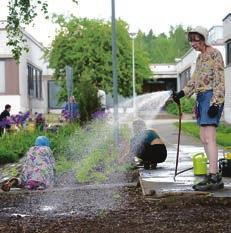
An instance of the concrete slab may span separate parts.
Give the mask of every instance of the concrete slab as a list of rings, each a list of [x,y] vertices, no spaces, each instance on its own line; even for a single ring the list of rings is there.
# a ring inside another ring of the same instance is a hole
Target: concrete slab
[[[157,169],[153,170],[145,170],[142,168],[139,169],[140,179],[141,188],[144,195],[153,195],[156,197],[163,197],[171,195],[194,194],[211,195],[215,197],[231,197],[231,178],[223,177],[225,188],[221,190],[217,191],[207,192],[196,192],[192,189],[192,185],[197,183],[203,179],[203,176],[195,176],[192,169],[190,170],[193,166],[192,158],[194,154],[205,151],[201,145],[200,141],[186,134],[182,133],[181,138],[179,161],[178,168],[178,172],[183,171],[189,168],[189,170],[177,175],[174,181],[176,155],[177,145],[176,145],[178,134],[178,128],[175,127],[173,123],[176,120],[162,119],[164,120],[157,119],[159,120],[150,120],[146,121],[148,126],[156,129],[159,135],[162,137],[166,144],[168,152],[168,156],[165,162],[161,164],[158,164]],[[223,151],[221,147],[219,150],[219,157],[223,157]]]

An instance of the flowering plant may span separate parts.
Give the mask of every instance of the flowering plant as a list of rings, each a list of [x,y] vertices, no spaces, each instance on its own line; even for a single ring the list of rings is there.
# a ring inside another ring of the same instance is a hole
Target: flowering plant
[[[64,109],[61,111],[61,117],[64,118],[65,121],[71,120],[71,115],[69,111]]]
[[[42,130],[44,129],[45,123],[45,118],[42,113],[37,113],[36,111],[33,118],[32,116],[31,118],[29,110],[25,113],[19,112],[19,113],[15,115],[11,115],[10,117],[7,117],[1,121],[0,122],[0,127],[3,128],[10,128],[10,126],[16,126],[16,130],[17,129],[21,127],[25,127],[26,123],[29,122],[34,122],[37,129]]]
[[[42,113],[39,113],[35,112],[35,120],[36,128],[40,130],[43,130],[45,125],[45,118]]]
[[[106,117],[107,115],[108,114],[104,111],[99,110],[95,112],[91,115],[93,119],[102,119]]]
[[[6,118],[0,121],[0,127],[3,128],[7,128],[12,125],[16,125],[18,127],[23,126],[25,123],[30,114],[29,110],[28,112],[24,113],[20,112],[19,113],[15,115],[11,115],[10,117],[6,117]]]

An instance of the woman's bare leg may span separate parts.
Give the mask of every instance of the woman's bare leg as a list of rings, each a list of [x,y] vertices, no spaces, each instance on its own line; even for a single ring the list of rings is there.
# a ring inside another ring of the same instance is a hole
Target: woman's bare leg
[[[214,174],[216,174],[218,171],[218,167],[217,163],[218,159],[218,151],[216,143],[216,127],[214,126],[202,126],[204,127],[200,127],[200,134],[201,140],[204,146],[205,152],[207,154],[209,161],[209,173]]]

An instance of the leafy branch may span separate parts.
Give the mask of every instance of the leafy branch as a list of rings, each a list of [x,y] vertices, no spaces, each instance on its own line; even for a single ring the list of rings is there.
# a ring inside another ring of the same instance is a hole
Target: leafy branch
[[[7,36],[8,40],[7,45],[11,47],[11,49],[13,56],[18,63],[20,58],[24,50],[28,53],[29,49],[26,43],[27,41],[24,37],[22,29],[23,28],[33,22],[34,19],[37,15],[38,10],[40,10],[44,15],[47,20],[49,18],[48,13],[48,3],[44,0],[9,0],[8,6],[9,12],[7,19],[7,24],[6,28],[7,32]],[[77,0],[72,0],[73,2],[77,4]]]

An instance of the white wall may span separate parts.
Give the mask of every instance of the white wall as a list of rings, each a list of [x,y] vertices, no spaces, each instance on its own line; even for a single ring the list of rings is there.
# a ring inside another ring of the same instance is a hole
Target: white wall
[[[47,68],[47,64],[44,60],[42,56],[43,56],[43,48],[41,44],[34,40],[35,39],[27,34],[26,35],[27,42],[29,49],[30,49],[28,53],[24,53],[20,60],[19,71],[19,85],[21,100],[20,104],[21,104],[22,111],[26,111],[27,110],[31,107],[34,113],[35,112],[39,112],[43,113],[47,112],[48,107],[47,94],[47,87],[46,80],[42,80],[42,99],[40,99],[28,98],[28,88],[27,65],[28,63],[32,65],[41,70],[42,70],[44,76],[45,75],[52,72]]]
[[[225,121],[231,124],[231,66],[230,64],[225,67],[225,100],[224,113],[224,117]],[[231,14],[230,14],[224,19],[223,23],[224,31],[224,41],[230,40],[231,38]]]
[[[224,113],[224,117],[225,121],[231,124],[231,67],[227,67],[225,70],[225,100]]]
[[[13,114],[17,114],[20,111],[22,111],[20,107],[20,96],[18,95],[7,95],[3,96],[4,95],[0,96],[0,109],[1,113],[5,108],[5,105],[8,104],[12,105],[11,106],[11,112],[9,113]]]
[[[225,63],[226,55],[225,46],[223,43],[222,45],[218,45],[214,46],[213,47],[218,49],[222,55],[224,61]]]
[[[223,23],[224,32],[223,30],[224,39],[224,42],[230,39],[231,39],[231,14],[230,14],[224,19]]]
[[[192,74],[194,72],[195,68],[196,60],[199,53],[192,49],[191,49],[181,58],[180,58],[176,64],[177,78],[177,91],[181,90],[180,89],[180,73],[182,73],[182,72],[190,67],[191,67],[190,73]]]
[[[194,51],[196,50],[190,49],[181,59],[180,61],[176,63],[176,69],[178,73],[179,74],[185,70],[186,69],[190,67],[191,67],[191,73],[193,72],[195,68],[195,64],[197,56],[198,56],[198,52]]]
[[[153,73],[158,72],[176,72],[176,69],[175,64],[154,64],[150,65],[150,68]]]
[[[3,24],[0,20],[0,56],[8,57],[11,56],[11,51],[9,46],[6,46],[7,40],[7,36],[6,31],[2,29],[3,25]]]

